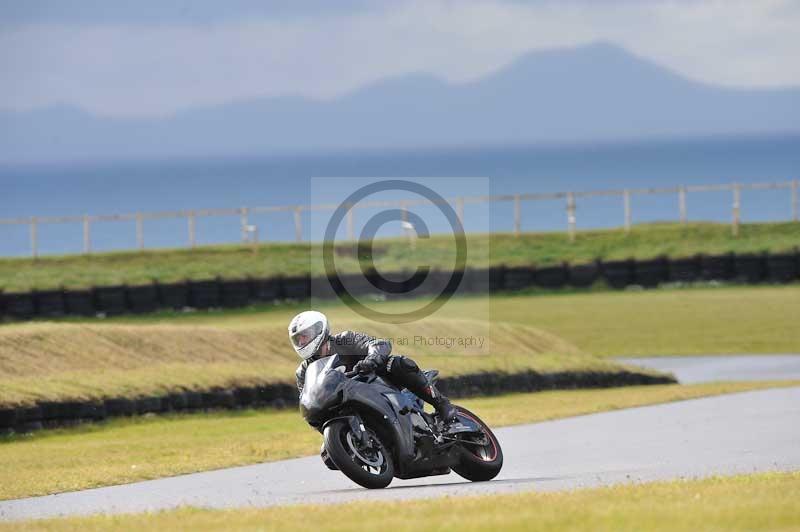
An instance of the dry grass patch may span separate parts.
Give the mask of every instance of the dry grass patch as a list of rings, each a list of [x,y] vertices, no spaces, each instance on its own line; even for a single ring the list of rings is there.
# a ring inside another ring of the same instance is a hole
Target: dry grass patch
[[[9,524],[0,527],[9,530],[161,530],[279,530],[373,531],[378,523],[382,529],[395,531],[442,530],[477,531],[546,531],[559,530],[618,531],[625,530],[670,531],[797,530],[800,526],[800,472],[775,472],[770,473],[625,485],[560,492],[532,492],[504,495],[466,497],[395,502],[357,502],[333,506],[307,505],[267,508],[243,508],[232,510],[214,510],[190,508],[154,513],[52,519]],[[342,518],[330,519],[334,513]]]
[[[38,401],[149,395],[181,390],[194,390],[218,387],[249,386],[273,382],[292,382],[298,360],[287,339],[283,323],[250,324],[220,328],[207,325],[155,325],[36,323],[0,327],[0,405],[29,404]],[[395,339],[395,352],[414,356],[423,366],[440,368],[445,376],[485,371],[516,371],[531,369],[545,372],[571,370],[612,370],[621,367],[613,363],[593,358],[553,335],[528,327],[498,323],[490,326],[477,320],[429,320],[404,326],[366,324],[353,320],[341,322],[344,326]],[[457,338],[483,335],[490,339],[483,350],[477,346],[399,345],[399,338],[432,337]]]

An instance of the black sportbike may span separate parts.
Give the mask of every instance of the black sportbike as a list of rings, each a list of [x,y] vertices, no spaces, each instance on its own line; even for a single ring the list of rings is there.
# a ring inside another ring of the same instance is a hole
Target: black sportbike
[[[495,435],[476,415],[458,406],[458,418],[446,426],[433,414],[425,413],[421,400],[407,390],[399,389],[375,374],[360,375],[354,372],[347,372],[343,359],[336,354],[313,362],[307,368],[304,388],[300,398],[301,411],[308,423],[324,434],[323,460],[330,469],[337,469],[358,484],[367,488],[385,488],[395,477],[404,479],[447,474],[452,470],[470,481],[488,481],[501,471],[503,454]],[[438,371],[429,371],[424,373],[431,382],[436,378]]]

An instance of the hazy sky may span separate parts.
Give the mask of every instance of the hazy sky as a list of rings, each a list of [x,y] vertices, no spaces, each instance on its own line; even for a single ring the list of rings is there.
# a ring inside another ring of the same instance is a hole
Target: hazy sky
[[[36,0],[0,0],[0,109],[25,110],[62,103],[76,105],[97,114],[117,116],[166,115],[183,109],[276,95],[297,94],[315,98],[331,98],[382,78],[424,71],[453,82],[469,81],[502,67],[522,54],[537,49],[578,45],[600,40],[615,43],[691,78],[710,83],[748,87],[800,86],[800,1],[783,0],[719,1],[506,1],[494,0],[365,2],[212,0],[139,0],[135,2]]]

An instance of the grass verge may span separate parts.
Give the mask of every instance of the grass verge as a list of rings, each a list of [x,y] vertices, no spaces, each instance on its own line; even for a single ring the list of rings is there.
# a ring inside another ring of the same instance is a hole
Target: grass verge
[[[461,319],[485,315],[492,323],[521,324],[548,332],[593,355],[609,356],[674,354],[800,353],[800,285],[783,286],[736,286],[593,293],[500,295],[452,298],[440,312],[453,319]],[[277,307],[190,313],[169,313],[153,316],[114,318],[113,323],[209,325],[220,327],[287,323],[296,312],[308,308],[307,304],[285,308]],[[336,330],[352,321],[355,315],[343,305],[329,302],[316,305],[329,315]],[[373,307],[384,312],[408,311],[421,305],[418,301],[376,302]]]
[[[286,338],[285,321],[268,324],[248,323],[227,327],[163,325],[65,324],[39,323],[0,328],[0,407],[45,401],[98,399],[106,397],[136,397],[185,390],[201,390],[219,387],[251,386],[275,382],[294,383],[294,371],[298,361]],[[395,352],[410,354],[403,343],[412,338],[486,338],[484,345],[432,344],[421,342],[413,348],[413,356],[424,367],[436,367],[449,376],[487,371],[515,372],[533,370],[543,373],[570,371],[614,371],[622,368],[618,364],[590,356],[552,335],[532,328],[509,324],[481,322],[465,319],[431,319],[403,326],[363,323],[354,319],[342,322],[351,328],[394,340]]]
[[[429,318],[423,322],[397,326],[367,322],[339,303],[319,306],[330,316],[334,330],[350,328],[389,337],[488,335],[491,356],[459,348],[450,351],[419,345],[395,345],[395,352],[417,358],[423,366],[440,368],[445,376],[486,370],[515,371],[609,370],[618,366],[584,353],[603,356],[629,355],[800,352],[800,286],[774,287],[770,286],[582,294],[475,297],[454,298],[441,310],[448,318]],[[279,308],[151,316],[87,322],[14,324],[0,327],[0,406],[31,403],[37,401],[160,394],[179,389],[198,389],[291,380],[297,361],[285,338],[285,324],[302,306]],[[419,305],[418,301],[375,302],[380,311],[407,311]],[[484,323],[473,319],[485,315]]]
[[[323,272],[321,261],[309,258],[322,256],[308,243],[268,243],[258,247],[255,254],[251,246],[234,245],[201,247],[193,249],[173,249],[43,257],[36,259],[0,259],[0,289],[10,292],[65,287],[75,288],[123,284],[145,284],[152,281],[171,282],[187,279],[266,277],[282,274],[295,275],[310,272],[315,274]],[[674,257],[690,256],[699,253],[713,254],[733,252],[787,251],[797,246],[800,223],[776,223],[742,224],[738,238],[732,238],[729,225],[709,223],[637,225],[629,235],[620,229],[581,231],[573,244],[560,232],[512,234],[469,235],[470,266],[481,267],[498,264],[519,265],[527,264],[550,265],[565,261],[580,263],[601,259],[648,258],[663,255]],[[387,239],[376,242],[375,264],[381,271],[412,269],[421,264],[450,269],[454,261],[452,237],[435,236],[418,242],[415,249],[409,249],[406,239]],[[359,272],[358,262],[350,244],[341,244],[337,265],[344,272]]]
[[[477,531],[484,530],[524,531],[577,530],[597,531],[644,530],[696,531],[731,530],[796,530],[800,525],[800,472],[773,472],[738,476],[623,485],[563,492],[531,492],[503,495],[448,498],[445,504],[436,499],[392,502],[356,502],[336,506],[302,505],[258,509],[214,510],[190,508],[153,513],[52,519],[0,525],[0,530],[168,530],[281,530],[372,531],[379,522],[381,528],[394,531],[441,530]],[[330,519],[332,510],[342,518]]]
[[[112,420],[108,422],[0,438],[0,499],[19,498],[130,482],[187,473],[309,455],[318,452],[321,436],[308,427],[295,410],[244,410],[240,411],[157,416]],[[492,426],[511,425],[720,394],[800,384],[796,382],[739,382],[687,385],[663,385],[594,390],[556,391],[472,399],[458,402],[479,414]]]

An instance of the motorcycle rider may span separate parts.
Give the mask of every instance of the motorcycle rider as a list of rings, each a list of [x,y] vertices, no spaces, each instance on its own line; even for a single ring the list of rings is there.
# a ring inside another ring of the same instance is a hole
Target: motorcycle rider
[[[390,355],[392,348],[390,341],[375,338],[359,332],[345,331],[331,336],[328,318],[322,313],[315,311],[306,311],[294,316],[288,327],[289,338],[294,349],[303,360],[296,371],[297,386],[301,395],[304,386],[306,369],[310,363],[323,357],[338,354],[346,364],[346,371],[356,370],[361,374],[375,373],[398,387],[404,387],[435,408],[439,419],[446,424],[456,418],[457,412],[447,397],[441,394],[436,388],[421,372],[417,364],[408,357]]]

